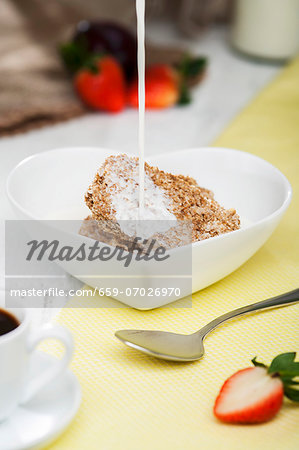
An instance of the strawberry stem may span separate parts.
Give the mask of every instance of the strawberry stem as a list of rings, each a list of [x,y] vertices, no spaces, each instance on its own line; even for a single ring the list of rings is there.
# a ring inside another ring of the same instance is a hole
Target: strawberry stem
[[[189,104],[191,101],[191,97],[190,92],[186,84],[185,80],[183,80],[181,81],[180,90],[180,94],[177,104],[182,106],[185,105]]]

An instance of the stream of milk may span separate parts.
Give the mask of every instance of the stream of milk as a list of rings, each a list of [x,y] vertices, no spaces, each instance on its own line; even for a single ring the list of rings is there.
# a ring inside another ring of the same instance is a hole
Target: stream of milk
[[[144,136],[145,118],[145,0],[136,0],[137,29],[137,53],[138,75],[138,91],[139,105],[138,112],[139,118],[138,139],[139,161],[139,218],[142,218],[142,215],[144,207],[144,146],[145,140]]]

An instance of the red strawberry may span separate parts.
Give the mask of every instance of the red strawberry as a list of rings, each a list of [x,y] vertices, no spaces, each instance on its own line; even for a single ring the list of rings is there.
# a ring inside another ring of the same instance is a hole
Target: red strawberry
[[[145,73],[145,104],[146,108],[153,109],[167,108],[176,104],[184,105],[191,101],[189,88],[198,83],[202,78],[205,72],[207,62],[206,58],[198,57],[191,57],[186,55],[179,63],[173,66],[165,64],[158,64],[147,67]],[[128,97],[128,104],[134,107],[138,107],[138,82],[136,78],[129,88]]]
[[[224,422],[235,423],[258,423],[265,422],[273,418],[280,409],[285,395],[290,399],[295,401],[299,401],[299,390],[293,387],[299,383],[292,378],[299,375],[299,362],[293,362],[297,353],[287,353],[276,356],[269,367],[257,362],[255,357],[252,361],[256,367],[252,367],[246,368],[237,372],[225,381],[215,402],[214,409],[214,413],[217,418]]]
[[[74,78],[74,86],[84,103],[91,108],[103,110],[111,112],[119,112],[125,107],[126,95],[125,81],[123,71],[120,65],[113,57],[107,56],[103,56],[95,59],[88,67],[84,67],[78,71]]]
[[[171,67],[165,64],[155,65],[147,67],[145,74],[145,107],[151,109],[158,109],[172,106],[177,103],[180,94],[179,85],[179,77],[175,70]],[[128,95],[128,104],[134,107],[138,107],[138,81],[136,78],[129,88]]]

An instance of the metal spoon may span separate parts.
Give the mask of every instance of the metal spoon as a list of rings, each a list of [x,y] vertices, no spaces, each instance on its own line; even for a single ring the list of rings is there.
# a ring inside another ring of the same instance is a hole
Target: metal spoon
[[[192,361],[200,359],[204,354],[204,348],[203,341],[207,334],[226,321],[238,316],[269,308],[273,308],[293,303],[299,301],[299,289],[297,289],[273,298],[269,299],[236,309],[230,312],[224,314],[212,321],[198,331],[189,335],[185,335],[168,332],[144,330],[119,330],[114,335],[125,344],[152,356],[163,359],[177,361]]]

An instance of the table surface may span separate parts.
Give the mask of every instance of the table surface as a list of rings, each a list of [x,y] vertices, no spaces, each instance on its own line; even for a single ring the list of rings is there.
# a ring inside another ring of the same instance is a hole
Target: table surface
[[[148,27],[147,36],[150,41],[164,45],[180,45],[196,53],[209,56],[209,67],[207,76],[203,83],[193,91],[193,101],[191,105],[160,111],[146,112],[146,155],[150,155],[193,147],[206,146],[222,131],[233,118],[279,71],[281,67],[246,59],[234,53],[229,46],[229,35],[226,27],[215,27],[193,40],[182,38],[170,24],[156,23]],[[27,156],[54,148],[80,146],[93,146],[119,150],[133,153],[137,152],[138,115],[136,110],[127,110],[118,115],[92,114],[60,124],[19,135],[0,139],[0,202],[1,248],[4,249],[4,219],[13,219],[14,215],[6,198],[5,187],[7,175],[15,165]],[[3,296],[4,290],[4,251],[1,251],[0,266],[0,289]]]

